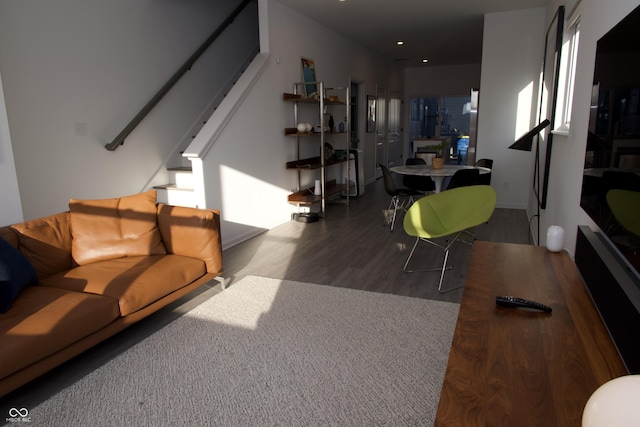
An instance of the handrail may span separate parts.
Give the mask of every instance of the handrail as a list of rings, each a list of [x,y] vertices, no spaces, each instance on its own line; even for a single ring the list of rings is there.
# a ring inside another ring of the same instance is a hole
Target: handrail
[[[119,146],[124,144],[126,137],[136,128],[155,106],[169,91],[177,82],[193,65],[208,48],[235,19],[246,7],[250,3],[255,0],[244,0],[230,15],[210,36],[169,80],[125,127],[115,138],[113,141],[105,145],[105,148],[110,151],[115,151]]]

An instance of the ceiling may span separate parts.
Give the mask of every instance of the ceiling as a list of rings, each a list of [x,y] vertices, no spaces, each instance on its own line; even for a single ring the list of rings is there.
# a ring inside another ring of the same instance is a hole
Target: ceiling
[[[481,57],[484,13],[518,10],[545,6],[548,0],[344,0],[276,0],[281,4],[308,17],[356,42],[377,52],[386,58],[397,61],[405,66],[424,66],[422,58],[428,59],[426,66],[439,66],[460,64],[481,63]],[[402,46],[397,45],[398,40],[405,41]]]

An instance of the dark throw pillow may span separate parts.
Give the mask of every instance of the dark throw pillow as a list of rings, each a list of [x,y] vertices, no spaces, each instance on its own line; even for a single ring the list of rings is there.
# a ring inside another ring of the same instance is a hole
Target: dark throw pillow
[[[5,240],[0,237],[0,313],[7,312],[18,295],[26,286],[32,285],[37,283],[37,278],[35,270],[26,257],[18,251],[19,250]]]

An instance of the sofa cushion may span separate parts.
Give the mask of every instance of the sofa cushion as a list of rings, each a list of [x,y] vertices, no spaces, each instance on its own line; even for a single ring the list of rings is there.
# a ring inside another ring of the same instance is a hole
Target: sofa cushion
[[[158,225],[166,248],[169,253],[187,256],[202,259],[206,262],[208,272],[215,274],[222,274],[222,261],[219,211],[166,205],[159,202],[158,207]]]
[[[116,300],[106,297],[38,286],[30,286],[21,293],[8,312],[0,315],[0,334],[2,341],[0,348],[0,379],[20,369],[28,366],[60,350],[107,325],[118,317],[118,308]]]
[[[77,267],[67,272],[51,276],[40,281],[40,286],[47,286],[108,296],[119,300],[120,315],[125,316],[142,308],[176,290],[189,284],[206,273],[205,263],[201,260],[193,258],[175,255],[156,255],[152,256],[128,257],[102,261]]]
[[[39,278],[43,278],[56,273],[67,270],[73,267],[73,262],[71,254],[71,246],[72,240],[70,226],[70,212],[63,212],[57,214],[16,224],[11,227],[18,237],[20,250],[30,261],[34,267]]]
[[[147,192],[118,198],[94,200],[83,200],[71,199],[69,203],[71,215],[72,245],[72,257],[80,266],[95,262],[129,256],[136,256],[162,254],[166,253],[157,225],[156,206],[156,191],[152,190]]]
[[[36,273],[33,267],[23,254],[20,253],[16,247],[4,239],[0,238],[0,313],[6,313],[20,292],[26,287],[37,283],[37,278]]]

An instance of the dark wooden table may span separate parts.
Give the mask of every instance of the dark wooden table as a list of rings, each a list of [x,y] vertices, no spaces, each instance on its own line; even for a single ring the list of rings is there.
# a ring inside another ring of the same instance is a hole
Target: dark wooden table
[[[544,247],[475,241],[435,422],[435,426],[580,426],[583,409],[589,397],[602,384],[627,372],[592,302],[575,265],[566,252],[550,253]],[[534,300],[553,307],[553,314],[496,306],[495,297],[499,295],[507,295]]]

